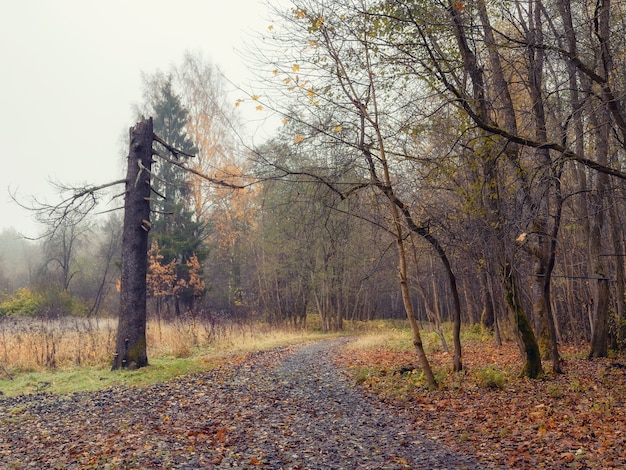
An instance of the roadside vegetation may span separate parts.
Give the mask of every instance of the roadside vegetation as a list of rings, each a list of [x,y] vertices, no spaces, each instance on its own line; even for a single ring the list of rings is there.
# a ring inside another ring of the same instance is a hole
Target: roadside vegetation
[[[252,323],[221,322],[207,319],[183,318],[172,321],[149,320],[147,333],[149,348],[150,366],[136,371],[111,371],[111,360],[115,342],[116,321],[109,319],[68,318],[61,320],[37,318],[0,318],[0,394],[6,396],[39,393],[67,393],[100,389],[121,384],[137,386],[166,381],[178,376],[236,363],[250,353],[278,348],[332,336],[328,333],[322,334],[312,318],[308,329],[297,329],[270,327],[260,322]]]
[[[345,346],[338,360],[339,365],[347,369],[355,382],[367,392],[409,413],[416,425],[434,439],[459,450],[476,454],[485,464],[510,468],[623,468],[626,464],[626,412],[622,404],[626,401],[626,357],[622,354],[588,361],[586,344],[561,344],[563,374],[546,373],[538,380],[519,377],[520,350],[512,337],[499,346],[489,330],[476,326],[462,330],[465,368],[463,372],[452,372],[451,353],[445,353],[434,331],[425,335],[425,347],[432,359],[433,371],[440,385],[439,390],[428,390],[421,370],[416,366],[409,331],[400,329],[387,329],[365,334]]]

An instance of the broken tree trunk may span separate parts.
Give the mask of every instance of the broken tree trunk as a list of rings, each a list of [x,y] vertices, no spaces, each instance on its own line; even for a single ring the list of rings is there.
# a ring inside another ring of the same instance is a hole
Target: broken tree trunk
[[[152,143],[154,139],[152,117],[138,123],[130,131],[130,141],[125,195],[121,277],[120,308],[115,354],[112,366],[113,370],[122,368],[135,369],[148,365],[146,346],[146,286],[148,233],[150,229],[150,186],[152,155]]]

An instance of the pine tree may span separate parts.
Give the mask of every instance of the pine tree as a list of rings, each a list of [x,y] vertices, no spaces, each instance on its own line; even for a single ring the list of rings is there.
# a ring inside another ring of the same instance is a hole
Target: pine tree
[[[188,261],[195,255],[201,262],[206,256],[202,241],[206,226],[203,221],[195,220],[193,209],[189,207],[190,183],[189,174],[182,169],[158,158],[153,167],[154,174],[153,187],[157,194],[153,194],[151,240],[158,242],[164,263],[176,262],[176,284],[188,285],[189,277]],[[174,92],[171,77],[161,80],[155,80],[151,85],[155,87],[148,108],[153,118],[155,134],[174,147],[188,154],[193,155],[198,153],[198,149],[186,132],[188,113],[179,96]],[[191,288],[179,288],[174,300],[176,314],[192,308],[196,296]],[[154,144],[158,151],[159,144]]]

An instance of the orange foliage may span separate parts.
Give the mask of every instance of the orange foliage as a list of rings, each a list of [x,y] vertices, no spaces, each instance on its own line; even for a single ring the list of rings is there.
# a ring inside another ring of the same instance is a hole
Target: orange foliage
[[[194,253],[186,264],[189,269],[189,280],[187,286],[191,288],[193,292],[194,297],[200,297],[204,291],[206,286],[205,282],[201,276],[201,266],[197,257]]]
[[[177,261],[173,259],[170,263],[162,264],[163,256],[160,252],[157,241],[154,241],[151,246],[148,255],[147,292],[149,296],[156,297],[176,296],[182,289],[191,288],[195,297],[200,297],[204,291],[206,286],[205,282],[202,278],[202,267],[196,255],[192,254],[190,258],[185,264],[188,268],[189,280],[178,278],[176,269]]]
[[[147,295],[154,297],[163,297],[173,295],[179,289],[177,280],[176,267],[176,260],[172,260],[170,263],[162,264],[163,256],[160,252],[157,241],[153,241],[148,253],[148,271],[146,280],[147,282]]]

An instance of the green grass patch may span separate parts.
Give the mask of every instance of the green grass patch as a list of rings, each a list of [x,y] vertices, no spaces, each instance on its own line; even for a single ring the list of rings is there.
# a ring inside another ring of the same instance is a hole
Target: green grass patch
[[[360,368],[354,371],[354,379],[357,384],[362,384],[368,381],[369,378],[373,376],[380,376],[381,372],[380,368],[376,368],[364,367],[365,368]]]
[[[152,359],[149,366],[135,371],[115,371],[90,367],[85,367],[67,370],[35,372],[16,374],[12,380],[5,379],[0,381],[0,392],[5,396],[14,396],[41,393],[63,394],[86,391],[92,391],[123,384],[130,386],[145,386],[151,384],[170,380],[178,376],[194,373],[209,369],[214,365],[199,356],[187,358],[160,357]]]
[[[190,337],[184,327],[189,325],[172,324],[152,325],[148,354],[150,366],[134,371],[110,371],[107,358],[110,353],[110,341],[103,341],[101,346],[108,349],[97,352],[98,361],[94,364],[76,365],[68,361],[60,361],[56,369],[50,371],[44,367],[24,367],[6,364],[0,371],[0,394],[11,396],[44,393],[62,394],[85,391],[93,391],[118,385],[141,386],[167,381],[179,376],[208,370],[239,355],[257,351],[269,350],[295,344],[348,335],[354,338],[347,347],[351,349],[380,350],[400,352],[413,352],[412,333],[406,320],[345,321],[345,331],[336,333],[323,333],[317,328],[316,319],[312,318],[306,330],[278,329],[262,324],[225,328],[215,340],[208,343],[193,343],[193,339],[198,337],[200,330]],[[380,379],[381,371],[367,369],[360,373],[360,380],[366,381],[373,376]],[[427,325],[424,334],[432,343],[439,343],[437,335]],[[64,351],[69,347],[60,341],[62,337],[59,333],[59,356],[63,345]],[[451,334],[451,325],[445,324],[446,334]],[[68,349],[66,356],[71,357],[77,352]],[[417,385],[419,377],[415,376],[411,385]],[[68,340],[67,344],[77,344]]]
[[[506,376],[504,372],[498,368],[494,366],[489,366],[478,369],[476,373],[479,385],[485,388],[490,389],[503,389],[507,381]]]
[[[479,323],[471,325],[462,328],[460,336],[462,341],[469,341],[482,342],[489,341],[493,340],[493,332]]]

